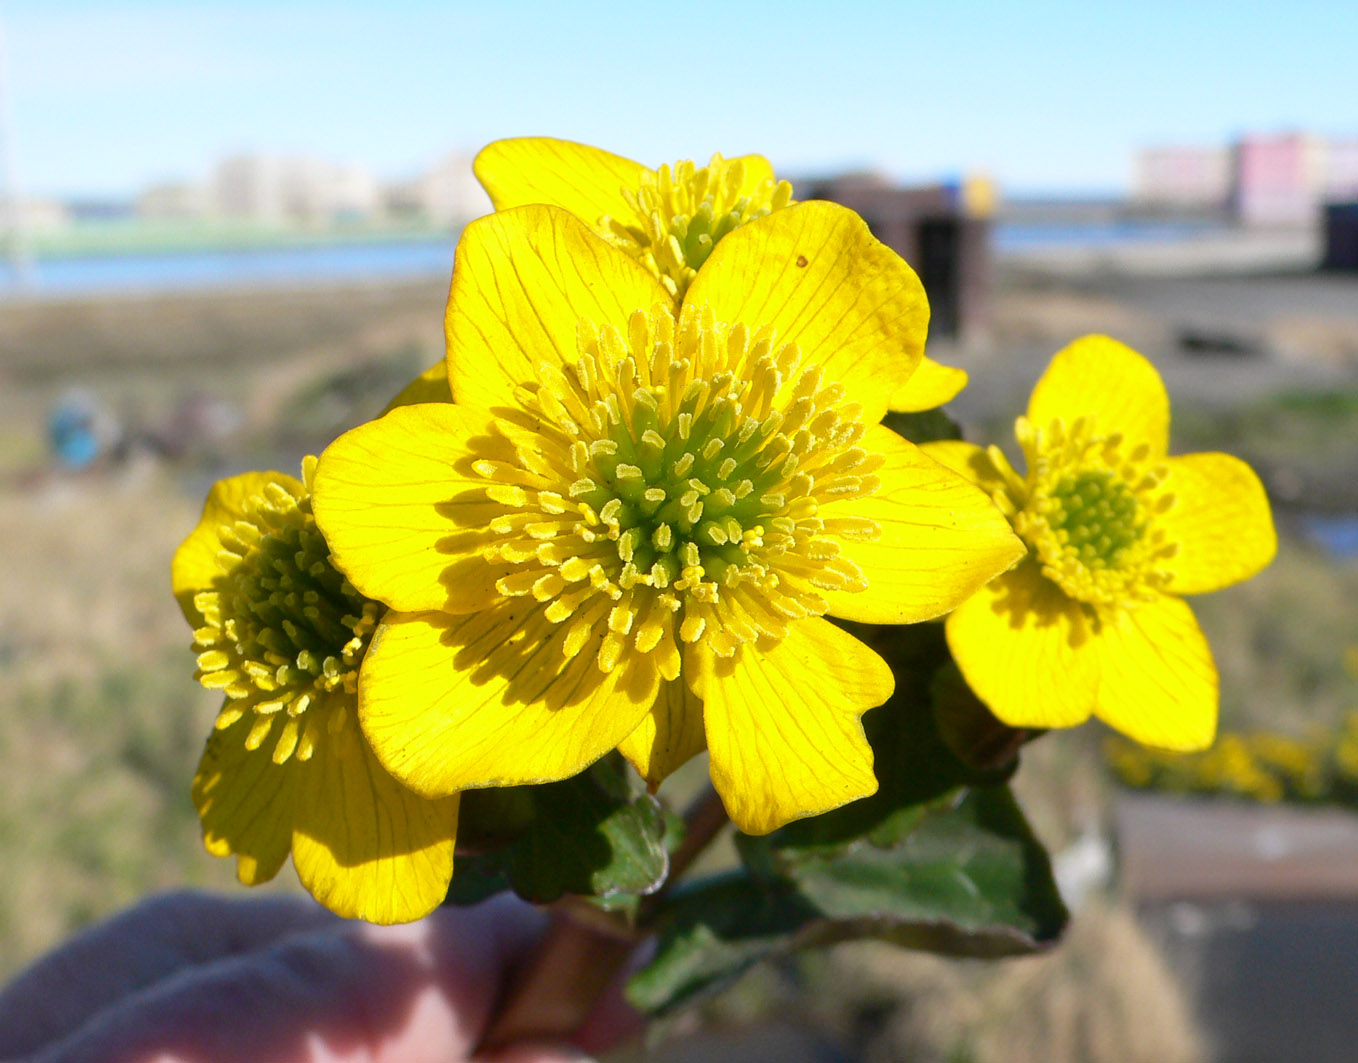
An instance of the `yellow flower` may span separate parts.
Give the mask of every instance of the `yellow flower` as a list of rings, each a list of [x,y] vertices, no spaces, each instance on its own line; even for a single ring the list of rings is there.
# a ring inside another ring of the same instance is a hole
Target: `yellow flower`
[[[882,624],[941,615],[1021,555],[1021,546],[987,496],[880,425],[886,398],[913,370],[925,326],[925,299],[915,274],[846,208],[817,202],[785,209],[728,234],[699,271],[679,308],[652,273],[558,208],[534,205],[485,217],[467,227],[459,247],[448,306],[449,375],[456,402],[406,406],[340,437],[320,458],[315,513],[341,567],[360,590],[394,608],[376,633],[361,676],[360,721],[379,758],[400,780],[425,795],[566,778],[618,747],[654,785],[707,744],[714,782],[739,827],[757,833],[872,793],[876,786],[859,716],[889,697],[893,679],[884,661],[821,614]]]
[[[790,182],[776,179],[771,164],[759,154],[727,160],[717,153],[704,168],[685,160],[653,170],[631,160],[589,146],[553,138],[531,137],[498,140],[479,152],[474,169],[497,210],[533,204],[547,204],[569,210],[615,246],[643,264],[671,295],[677,308],[702,265],[720,240],[741,226],[793,204]],[[914,375],[889,399],[889,409],[905,412],[930,410],[951,400],[965,387],[968,377],[964,370],[941,365],[923,355],[924,331],[919,332],[920,358]]]
[[[1183,596],[1215,590],[1250,577],[1273,559],[1276,538],[1264,489],[1246,463],[1219,452],[1167,457],[1169,402],[1159,375],[1144,357],[1107,337],[1088,335],[1058,353],[1037,385],[1016,431],[1028,464],[1026,476],[1019,476],[999,451],[961,443],[929,444],[925,451],[990,491],[1028,547],[1028,558],[953,612],[947,622],[948,643],[969,684],[1000,719],[1013,727],[1073,727],[1093,715],[1139,742],[1172,750],[1196,750],[1211,744],[1217,723],[1217,675],[1207,644]]]
[[[310,493],[315,458],[303,465],[303,482],[278,472],[248,473],[218,482],[208,496],[200,523],[176,552],[172,573],[174,591],[195,633],[200,683],[227,695],[194,780],[193,797],[202,821],[206,848],[217,857],[235,853],[240,881],[253,885],[273,878],[290,852],[301,881],[318,900],[341,915],[385,923],[418,919],[442,902],[451,876],[458,796],[432,800],[412,793],[393,779],[376,761],[357,724],[357,674],[383,607],[359,594],[335,568],[311,512]]]

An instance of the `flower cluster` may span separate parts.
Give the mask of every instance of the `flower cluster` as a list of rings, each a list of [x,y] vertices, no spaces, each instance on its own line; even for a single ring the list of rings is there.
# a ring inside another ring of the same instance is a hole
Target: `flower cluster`
[[[1248,468],[1221,454],[1166,458],[1167,401],[1149,363],[1109,340],[1086,339],[1056,357],[1018,429],[1029,472],[1021,477],[1000,454],[958,443],[917,447],[881,424],[888,410],[927,410],[953,397],[967,378],[923,356],[929,309],[917,274],[847,209],[825,202],[798,203],[759,156],[649,168],[602,151],[553,139],[493,143],[476,161],[497,212],[467,226],[458,247],[446,315],[447,355],[376,420],[344,434],[296,479],[277,473],[249,474],[219,483],[175,562],[175,589],[197,636],[200,681],[227,696],[193,790],[211,852],[236,854],[244,882],[269,879],[290,852],[305,885],[336,912],[385,922],[417,918],[439,903],[449,882],[461,793],[567,779],[617,749],[653,789],[699,752],[709,753],[711,781],[736,827],[756,835],[871,795],[879,785],[860,717],[893,695],[892,668],[835,620],[894,626],[946,616],[951,651],[976,694],[1009,725],[1063,727],[1095,713],[1132,737],[1170,748],[1203,746],[1214,728],[1215,678],[1205,644],[1180,596],[1221,586],[1255,572],[1273,552],[1267,502]]]

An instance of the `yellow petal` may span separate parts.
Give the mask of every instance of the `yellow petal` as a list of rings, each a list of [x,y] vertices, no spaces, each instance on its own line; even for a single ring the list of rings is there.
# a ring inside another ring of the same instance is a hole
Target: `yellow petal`
[[[300,880],[318,901],[339,915],[385,924],[413,921],[429,913],[444,900],[452,873],[459,795],[436,799],[423,798],[401,786],[380,765],[362,737],[352,710],[340,709],[348,714],[339,733],[326,733],[309,760],[298,765],[298,792],[291,851]]]
[[[383,415],[398,407],[422,403],[449,402],[453,401],[449,384],[446,360],[441,359],[417,377],[393,398],[389,404],[381,411]]]
[[[1277,539],[1265,490],[1252,469],[1241,460],[1222,453],[1201,453],[1169,458],[1166,489],[1175,495],[1175,505],[1156,520],[1169,542],[1178,543],[1178,554],[1167,563],[1172,575],[1171,590],[1173,594],[1194,594],[1215,590],[1249,578],[1266,566],[1276,554]]]
[[[1093,641],[1098,655],[1101,672],[1095,714],[1110,726],[1142,744],[1176,751],[1194,751],[1209,747],[1215,735],[1218,703],[1218,678],[1209,647],[1188,605],[1179,598],[1167,597],[1119,612],[1112,621],[1104,624]]]
[[[516,386],[536,378],[538,365],[573,363],[577,355],[577,324],[582,320],[617,327],[625,338],[630,313],[672,303],[671,297],[645,267],[596,236],[579,219],[555,207],[529,206],[487,216],[467,225],[458,246],[446,318],[450,384],[458,403],[487,409],[512,403]]]
[[[244,743],[257,717],[249,711],[225,729],[215,730],[209,738],[193,782],[192,797],[201,819],[205,847],[215,856],[237,855],[237,874],[243,884],[254,885],[273,879],[287,857],[291,845],[296,787],[295,759],[276,765],[272,759],[272,744],[267,742],[255,750],[248,750]]]
[[[1041,575],[1038,565],[1030,560],[997,578],[956,609],[946,621],[947,640],[954,659],[971,688],[1001,721],[1013,727],[1050,728],[1070,727],[1086,721],[1094,706],[1098,674],[1097,656],[1091,644],[1090,624],[1079,604],[1065,596],[1055,584]]]
[[[498,598],[493,581],[503,575],[480,557],[488,523],[504,509],[485,498],[486,480],[471,469],[475,459],[513,457],[504,440],[490,435],[488,419],[448,402],[401,407],[340,437],[322,453],[314,482],[313,510],[337,564],[361,593],[403,610],[439,609],[460,612],[483,608]]]
[[[922,444],[918,447],[924,454],[973,483],[993,498],[995,491],[1007,492],[1011,482],[1007,476],[1012,472],[1006,460],[1004,469],[997,466],[994,452],[973,444],[958,440],[941,440]]]
[[[842,383],[850,399],[862,405],[866,422],[877,423],[886,412],[888,399],[907,382],[922,358],[928,322],[928,305],[920,280],[903,259],[872,236],[864,222],[849,209],[826,202],[804,202],[744,225],[723,237],[697,275],[685,298],[685,305],[711,304],[719,320],[751,326],[774,325],[779,343],[798,343],[805,363],[824,366],[827,381]]]
[[[618,748],[653,788],[659,786],[665,778],[706,748],[702,703],[682,679],[662,682],[654,707],[643,718],[640,725],[620,743]]]
[[[876,653],[829,622],[816,618],[794,623],[787,638],[769,647],[744,646],[730,659],[714,658],[701,684],[713,783],[736,827],[749,834],[764,834],[792,820],[824,812],[876,792],[872,751],[865,738],[860,718],[863,712],[889,699],[895,684],[889,667]]]
[[[611,673],[603,673],[595,662],[605,627],[603,623],[574,657],[567,658],[561,649],[569,623],[554,625],[543,617],[541,607],[515,600],[491,610],[461,617],[438,613],[390,614],[374,636],[360,675],[360,716],[363,729],[380,761],[403,783],[425,796],[438,797],[468,788],[546,782],[572,776],[615,747],[636,728],[657,699],[659,674],[647,658],[627,654]]]
[[[909,623],[938,616],[957,605],[1024,555],[1026,550],[992,500],[982,491],[885,427],[878,425],[868,430],[863,445],[867,450],[884,454],[887,462],[877,471],[882,486],[870,497],[821,505],[819,515],[827,519],[850,516],[874,520],[882,532],[873,540],[841,539],[842,555],[857,564],[869,583],[866,591],[823,591],[833,616],[870,623]]]
[[[968,381],[968,373],[963,369],[941,365],[925,355],[908,381],[891,396],[888,405],[891,410],[901,412],[916,412],[934,409],[948,402],[964,389]]]
[[[732,163],[740,163],[743,167],[743,175],[742,182],[738,191],[738,196],[748,196],[754,194],[765,181],[772,181],[776,179],[772,165],[765,157],[757,154],[750,154],[728,160]]]
[[[293,493],[301,493],[302,485],[296,478],[276,471],[246,473],[218,481],[209,492],[198,524],[177,550],[172,561],[172,590],[188,622],[196,628],[202,625],[202,619],[193,605],[193,599],[198,592],[212,588],[222,573],[216,558],[222,549],[220,529],[243,518],[246,499],[261,493],[270,482],[281,484]]]
[[[482,150],[475,159],[474,170],[497,210],[533,204],[549,204],[569,211],[592,227],[604,216],[634,216],[622,194],[622,188],[638,189],[644,168],[641,164],[587,145],[546,137],[526,137],[497,140]]]
[[[1044,428],[1057,416],[1070,423],[1080,416],[1094,415],[1100,435],[1120,433],[1133,445],[1147,443],[1154,457],[1165,454],[1168,442],[1169,400],[1159,373],[1146,358],[1117,341],[1102,335],[1089,335],[1077,340],[1057,353],[1034,389],[1028,407],[1028,418],[1037,427]]]

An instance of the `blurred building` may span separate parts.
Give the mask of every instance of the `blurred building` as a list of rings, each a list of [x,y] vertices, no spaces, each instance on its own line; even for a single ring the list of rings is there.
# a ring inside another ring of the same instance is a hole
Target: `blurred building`
[[[1358,138],[1340,140],[1333,140],[1328,143],[1327,150],[1325,185],[1325,198],[1327,202],[1358,201]]]
[[[1151,147],[1136,153],[1133,198],[1137,206],[1153,210],[1174,211],[1227,210],[1241,224],[1254,227],[1311,227],[1319,224],[1324,203],[1358,199],[1358,139],[1330,140],[1302,132],[1242,136],[1231,147],[1215,146]]]
[[[1245,225],[1298,227],[1316,224],[1326,185],[1327,144],[1324,140],[1301,132],[1271,136],[1245,136],[1236,143],[1234,165],[1235,170],[1232,204],[1237,219]]]
[[[137,198],[135,211],[139,217],[155,220],[168,219],[188,219],[201,218],[212,213],[213,199],[210,188],[206,184],[190,182],[167,182],[148,187]]]
[[[216,166],[211,183],[211,199],[217,211],[227,217],[273,222],[296,221],[319,223],[347,218],[368,218],[380,213],[383,205],[382,189],[376,178],[367,169],[306,157],[251,154],[225,159]]]
[[[6,205],[7,209],[6,216],[16,228],[30,232],[59,228],[69,223],[72,218],[71,211],[66,204],[50,199],[24,198]]]
[[[1133,195],[1138,204],[1157,208],[1177,210],[1221,210],[1229,202],[1232,185],[1232,154],[1226,147],[1202,147],[1182,146],[1143,149],[1136,157]]]
[[[990,217],[997,199],[993,183],[983,178],[915,188],[898,187],[876,174],[851,174],[824,180],[796,182],[795,198],[829,200],[851,208],[864,219],[875,236],[902,256],[916,270],[930,300],[930,337],[968,338],[983,326],[988,310],[991,266]]]
[[[412,214],[438,225],[456,227],[492,211],[489,198],[478,182],[473,171],[473,156],[465,153],[452,153],[443,158],[416,179],[391,186],[387,194],[387,206],[395,213]]]

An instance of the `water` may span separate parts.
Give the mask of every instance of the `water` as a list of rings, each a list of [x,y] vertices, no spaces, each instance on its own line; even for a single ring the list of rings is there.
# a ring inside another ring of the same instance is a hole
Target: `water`
[[[0,298],[47,298],[91,294],[263,287],[302,283],[447,277],[451,272],[455,242],[452,238],[231,250],[89,255],[34,259],[27,263],[23,285],[12,267],[0,263]]]
[[[260,287],[343,281],[390,280],[445,277],[450,275],[455,239],[441,238],[296,247],[271,247],[248,250],[204,250],[127,254],[99,254],[34,259],[27,263],[25,283],[21,284],[13,266],[0,262],[0,298],[43,298],[122,293]],[[997,254],[1050,247],[1112,246],[1129,242],[1174,242],[1213,232],[1215,227],[1207,222],[1121,222],[1078,224],[999,224],[994,229],[994,244]]]
[[[1172,221],[1123,220],[1106,222],[998,224],[994,230],[994,247],[998,254],[1053,248],[1101,248],[1144,243],[1175,243],[1222,232],[1225,228],[1219,223],[1204,221]]]
[[[1307,538],[1321,547],[1333,557],[1345,559],[1358,559],[1358,515],[1321,515],[1311,514],[1302,518],[1301,523]]]

